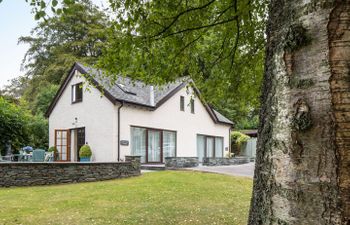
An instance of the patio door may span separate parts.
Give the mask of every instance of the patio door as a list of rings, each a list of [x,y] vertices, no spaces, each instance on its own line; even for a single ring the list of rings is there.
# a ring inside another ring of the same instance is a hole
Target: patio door
[[[79,153],[80,149],[85,143],[85,128],[77,128],[76,130],[77,140],[76,144],[77,144],[76,148],[77,150],[76,155],[77,153],[77,161],[80,161]]]
[[[158,130],[148,130],[147,133],[147,162],[150,163],[160,163],[162,158],[162,149],[161,138],[162,132]]]
[[[70,161],[70,130],[55,130],[55,147],[57,148],[58,152],[58,160],[61,161]]]

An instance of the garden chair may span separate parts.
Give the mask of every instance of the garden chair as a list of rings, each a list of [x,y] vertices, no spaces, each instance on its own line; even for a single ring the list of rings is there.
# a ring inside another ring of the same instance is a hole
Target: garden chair
[[[32,162],[44,162],[45,158],[45,150],[40,149],[36,149],[33,151]]]
[[[46,152],[45,155],[45,162],[53,162],[54,160],[54,152]]]

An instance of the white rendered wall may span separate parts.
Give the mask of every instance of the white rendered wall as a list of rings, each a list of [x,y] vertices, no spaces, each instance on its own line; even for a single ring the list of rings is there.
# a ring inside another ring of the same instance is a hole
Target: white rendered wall
[[[188,93],[186,87],[184,87],[156,110],[152,111],[129,105],[125,106],[121,109],[121,140],[126,140],[131,141],[131,126],[137,126],[170,130],[177,131],[177,156],[189,157],[193,156],[197,156],[197,134],[201,134],[215,136],[219,136],[224,138],[224,149],[229,149],[229,132],[230,126],[228,125],[216,124],[212,119],[199,99],[195,96],[195,114],[192,114],[189,105],[192,94],[192,92]],[[123,159],[125,155],[130,155],[131,153],[130,145],[128,146],[121,146],[121,158]],[[180,111],[180,96],[185,96],[185,111]],[[224,155],[225,157],[226,151],[224,151]]]
[[[86,84],[84,84],[83,101],[78,103],[71,104],[71,85],[85,81],[85,78],[78,75],[74,75],[55,106],[49,118],[49,145],[54,147],[54,129],[72,129],[78,127],[85,127],[85,141],[91,146],[93,153],[93,161],[108,162],[117,160],[117,120],[116,107],[105,97],[101,96],[100,91],[93,87],[89,87],[90,90],[86,90]],[[71,139],[71,158],[73,162],[76,159],[75,150],[74,132],[72,132]],[[73,125],[76,117],[78,122],[79,123]]]

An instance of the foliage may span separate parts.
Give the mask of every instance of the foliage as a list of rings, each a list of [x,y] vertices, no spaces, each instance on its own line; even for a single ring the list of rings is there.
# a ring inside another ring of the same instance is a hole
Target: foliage
[[[196,83],[207,101],[235,122],[259,107],[259,92],[263,71],[265,18],[266,14],[266,1],[254,0],[233,1],[229,0],[218,1],[212,0],[179,1],[167,0],[158,0],[150,1],[128,0],[121,1],[111,0],[111,6],[117,18],[108,32],[108,40],[98,64],[101,68],[108,69],[111,74],[127,74],[143,81],[157,84],[173,80],[180,76],[190,75]]]
[[[4,154],[5,150],[5,145],[10,141],[12,149],[16,151],[23,147],[28,145],[33,146],[36,148],[47,148],[48,143],[48,136],[47,132],[48,128],[47,120],[41,116],[32,116],[26,108],[25,103],[21,103],[17,105],[8,101],[1,97],[0,98],[0,145],[1,153]]]
[[[233,140],[234,141],[236,145],[241,146],[242,146],[242,144],[246,143],[250,138],[249,136],[242,133],[238,131],[235,131],[231,132],[231,140]]]
[[[18,149],[26,145],[30,142],[29,137],[29,132],[28,125],[29,115],[22,111],[21,108],[11,103],[0,97],[0,146],[2,156],[5,152],[5,145],[10,142],[12,149]]]
[[[56,147],[55,146],[51,146],[48,150],[48,152],[52,152],[57,153],[58,151]]]
[[[76,184],[56,185],[40,187],[12,188],[0,189],[1,221],[5,224],[11,224],[15,221],[19,224],[78,224],[141,224],[145,225],[164,224],[189,224],[193,225],[206,224],[226,224],[245,225],[247,221],[252,189],[252,179],[222,175],[206,173],[175,171],[165,171],[154,173],[147,173],[137,177],[100,182],[93,182]],[[17,216],[19,211],[22,216]],[[46,213],[35,213],[43,211]]]
[[[28,129],[30,130],[29,137],[31,145],[31,146],[35,146],[35,148],[46,149],[48,148],[48,142],[49,138],[48,131],[49,128],[47,119],[45,119],[43,115],[33,115],[35,116],[30,115],[28,123]]]
[[[241,130],[244,129],[256,129],[258,126],[259,122],[259,118],[257,114],[257,112],[256,111],[256,115],[254,111],[254,113],[247,113],[249,114],[245,116],[240,118],[235,125],[235,129]]]
[[[46,112],[53,99],[56,94],[58,89],[58,85],[50,84],[49,84],[38,91],[38,93],[32,105],[31,104],[31,109],[34,114],[39,114],[44,115]]]
[[[92,152],[90,146],[85,144],[85,145],[82,146],[79,151],[79,156],[82,157],[90,157],[92,156]]]
[[[21,83],[15,86],[23,87],[25,90],[17,91],[22,93],[26,101],[33,104],[31,109],[35,114],[39,112],[44,113],[53,96],[55,85],[59,85],[67,74],[74,62],[78,61],[83,63],[94,64],[102,51],[102,46],[105,41],[105,29],[109,26],[108,17],[88,0],[79,0],[74,4],[62,5],[70,11],[75,13],[66,13],[60,14],[39,22],[37,26],[32,30],[30,36],[23,36],[19,38],[19,44],[29,44],[30,47],[23,60],[23,67],[27,74],[21,79],[27,83],[25,85]]]

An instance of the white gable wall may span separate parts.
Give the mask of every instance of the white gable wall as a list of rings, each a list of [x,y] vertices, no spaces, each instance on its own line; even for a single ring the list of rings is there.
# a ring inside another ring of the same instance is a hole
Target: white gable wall
[[[74,75],[67,86],[50,115],[49,120],[49,145],[54,147],[54,129],[72,129],[78,127],[85,127],[85,140],[92,148],[94,161],[117,161],[117,123],[116,106],[111,103],[107,98],[101,95],[100,91],[95,88],[90,86],[90,91],[86,90],[86,85],[84,85],[83,100],[82,102],[71,104],[71,85],[86,81],[84,80],[86,79],[78,75]],[[74,139],[72,133],[71,150],[72,161],[76,159],[74,145],[75,147]],[[73,124],[76,118],[78,119],[78,124]]]
[[[162,105],[154,111],[151,111],[137,107],[128,105],[123,107],[121,110],[121,140],[131,140],[131,126],[136,126],[169,130],[177,131],[177,156],[190,157],[197,156],[197,134],[201,134],[213,136],[219,136],[224,138],[224,149],[229,148],[229,133],[230,125],[216,124],[212,119],[198,97],[195,97],[195,113],[192,115],[190,108],[190,100],[193,95],[190,88],[190,93],[186,92],[186,87],[184,87]],[[130,144],[129,146],[121,146],[121,158],[131,154]],[[185,111],[180,111],[180,96],[185,96]]]

